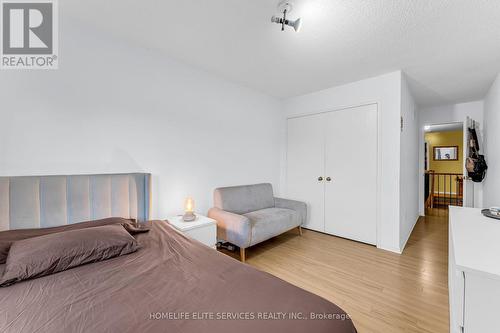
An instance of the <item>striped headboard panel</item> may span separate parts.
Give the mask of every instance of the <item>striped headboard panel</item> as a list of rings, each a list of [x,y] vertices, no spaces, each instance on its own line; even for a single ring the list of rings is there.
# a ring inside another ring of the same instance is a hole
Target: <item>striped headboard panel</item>
[[[124,174],[69,175],[55,176],[36,176],[0,177],[0,231],[16,229],[41,228],[57,226],[79,222],[111,217],[136,218],[141,221],[148,220],[150,212],[150,174],[140,173]]]

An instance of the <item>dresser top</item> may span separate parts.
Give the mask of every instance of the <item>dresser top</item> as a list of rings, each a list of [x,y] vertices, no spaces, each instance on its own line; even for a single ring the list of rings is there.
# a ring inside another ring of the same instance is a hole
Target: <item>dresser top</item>
[[[472,208],[450,207],[449,215],[450,221],[450,239],[453,243],[454,254],[456,266],[462,270],[487,275],[494,278],[500,278],[500,221],[482,216],[481,209]]]

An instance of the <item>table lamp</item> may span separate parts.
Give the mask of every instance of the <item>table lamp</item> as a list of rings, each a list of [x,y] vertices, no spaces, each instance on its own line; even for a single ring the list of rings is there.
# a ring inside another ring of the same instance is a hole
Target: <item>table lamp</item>
[[[192,197],[187,197],[185,201],[185,212],[182,218],[184,220],[182,221],[188,222],[193,221],[196,219],[196,215],[194,213],[194,201]]]

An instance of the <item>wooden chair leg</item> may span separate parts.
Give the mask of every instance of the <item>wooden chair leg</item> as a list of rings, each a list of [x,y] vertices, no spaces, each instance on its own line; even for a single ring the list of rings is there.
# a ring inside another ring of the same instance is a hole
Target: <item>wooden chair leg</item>
[[[300,226],[298,226],[299,235],[302,236],[303,235],[302,231],[302,227]]]
[[[240,248],[240,258],[241,262],[245,262],[246,260],[245,252],[245,248]]]

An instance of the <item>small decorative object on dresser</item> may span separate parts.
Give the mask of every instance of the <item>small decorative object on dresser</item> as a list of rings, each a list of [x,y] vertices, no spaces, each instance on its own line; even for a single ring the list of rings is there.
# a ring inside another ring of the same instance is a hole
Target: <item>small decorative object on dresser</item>
[[[189,222],[183,222],[183,216],[179,216],[169,217],[167,220],[168,223],[181,233],[202,243],[212,248],[216,248],[217,239],[216,241],[217,227],[215,220],[201,215],[197,215],[195,221]]]
[[[492,207],[488,209],[484,209],[480,212],[485,216],[491,218],[500,220],[500,207]]]

